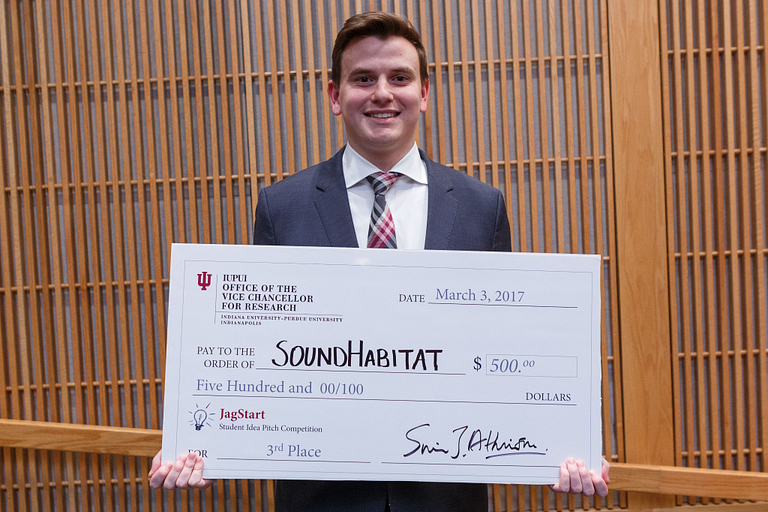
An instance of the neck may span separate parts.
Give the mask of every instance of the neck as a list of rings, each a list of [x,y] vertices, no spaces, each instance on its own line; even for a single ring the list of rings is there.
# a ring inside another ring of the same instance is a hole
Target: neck
[[[391,152],[361,151],[357,147],[350,145],[358,154],[376,167],[382,171],[389,171],[408,154],[412,147],[411,145],[399,151]]]

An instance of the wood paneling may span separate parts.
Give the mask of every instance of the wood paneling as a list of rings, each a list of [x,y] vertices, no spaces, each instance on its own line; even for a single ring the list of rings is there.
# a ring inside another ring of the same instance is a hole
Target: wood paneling
[[[763,0],[708,2],[689,0],[535,0],[339,2],[74,0],[66,2],[2,0],[0,6],[0,331],[2,339],[0,414],[4,421],[37,421],[38,426],[0,428],[0,510],[153,509],[250,509],[272,499],[272,485],[249,482],[220,482],[204,493],[166,493],[147,490],[148,453],[160,425],[170,244],[174,242],[248,243],[258,189],[334,154],[345,140],[341,120],[332,116],[325,93],[333,39],[343,20],[358,11],[380,8],[408,16],[422,34],[428,51],[431,95],[418,143],[435,159],[503,190],[516,251],[602,254],[604,299],[602,343],[604,446],[609,461],[647,462],[652,468],[615,467],[617,489],[686,494],[677,500],[616,492],[601,500],[557,496],[544,487],[492,486],[495,510],[549,510],[721,504],[720,500],[695,497],[696,482],[715,487],[720,474],[676,473],[657,465],[746,470],[763,470],[768,431],[766,189],[765,160],[768,132],[768,70],[763,57],[768,14]],[[131,429],[141,440],[127,453],[117,429]],[[27,443],[15,440],[20,428],[28,428]]]
[[[618,0],[610,3],[608,14],[611,26],[622,27],[611,31],[611,95],[612,101],[615,180],[615,193],[619,290],[621,331],[622,372],[627,462],[658,465],[673,465],[674,459],[671,359],[669,345],[668,293],[665,233],[657,228],[665,215],[663,148],[661,103],[662,99],[659,66],[657,4],[655,0]],[[668,507],[672,504],[670,497],[650,494],[633,494],[629,496],[629,507],[648,508]]]

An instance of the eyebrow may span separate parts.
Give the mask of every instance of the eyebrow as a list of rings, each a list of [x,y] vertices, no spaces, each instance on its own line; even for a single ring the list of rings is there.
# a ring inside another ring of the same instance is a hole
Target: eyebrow
[[[349,76],[363,75],[370,74],[374,71],[370,68],[364,68],[360,67],[356,68],[349,72]],[[410,74],[414,75],[416,71],[411,68],[406,66],[407,67],[399,67],[391,69],[390,72]]]

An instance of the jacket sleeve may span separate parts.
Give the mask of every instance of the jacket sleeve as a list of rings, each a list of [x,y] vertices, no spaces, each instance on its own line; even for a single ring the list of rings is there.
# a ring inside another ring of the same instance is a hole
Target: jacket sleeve
[[[498,251],[512,252],[511,241],[511,232],[504,199],[500,191],[497,198],[497,209],[496,224],[493,243],[492,250]]]
[[[260,191],[254,217],[253,245],[277,245],[272,220],[270,215],[266,189]]]

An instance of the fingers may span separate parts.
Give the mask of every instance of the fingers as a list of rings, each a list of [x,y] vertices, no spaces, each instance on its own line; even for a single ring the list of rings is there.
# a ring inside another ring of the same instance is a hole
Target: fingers
[[[151,467],[149,471],[148,476],[151,480],[152,477],[155,473],[160,467],[162,462],[161,456],[162,450],[161,450],[154,456]]]
[[[182,489],[203,489],[211,485],[212,481],[203,479],[202,477],[204,462],[203,458],[198,456],[193,452],[180,455],[174,463],[168,462],[161,464],[161,456],[159,453],[153,460],[153,464],[149,474],[150,482],[150,487],[157,489],[163,487],[168,490],[177,488]]]
[[[595,489],[593,484],[591,475],[589,470],[584,462],[580,460],[576,464],[578,473],[578,477],[580,485],[580,492],[586,496],[590,496],[595,493]]]
[[[594,470],[590,472],[593,484],[595,489],[595,493],[600,496],[606,496],[608,493],[608,485],[610,481],[609,475],[610,465],[604,457],[602,460],[601,474],[599,474]]]
[[[610,464],[604,457],[602,460],[602,478],[605,482],[607,484],[611,483],[610,482],[609,473],[610,468]]]
[[[579,469],[574,459],[568,459],[566,462],[566,467],[568,472],[569,478],[569,492],[577,494],[582,492],[582,481],[579,474]]]
[[[605,479],[594,470],[593,469],[590,473],[595,493],[599,496],[606,496],[608,493],[608,484]]]
[[[584,462],[580,460],[568,459],[565,463],[561,464],[559,480],[556,484],[549,486],[553,491],[558,492],[577,494],[606,496],[608,493],[609,473],[610,465],[604,458],[602,463],[601,474],[594,470],[590,471]]]
[[[554,492],[558,492],[567,493],[570,491],[570,478],[567,467],[565,462],[560,465],[560,474],[558,482],[550,487]]]
[[[188,482],[189,487],[192,488],[202,489],[208,487],[213,481],[202,479],[202,473],[204,464],[203,462],[203,458],[197,456],[194,466],[193,470]]]
[[[166,478],[170,472],[173,465],[171,462],[167,462],[154,469],[154,463],[153,466],[154,472],[151,472],[150,477],[150,486],[155,489],[163,487]]]
[[[163,483],[163,487],[167,489],[172,489],[178,487],[182,487],[178,483],[179,478],[181,474],[184,469],[187,459],[187,454],[181,454],[177,459],[172,465],[170,470],[168,474]]]

